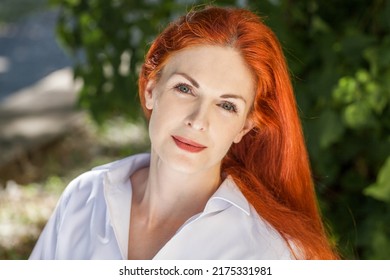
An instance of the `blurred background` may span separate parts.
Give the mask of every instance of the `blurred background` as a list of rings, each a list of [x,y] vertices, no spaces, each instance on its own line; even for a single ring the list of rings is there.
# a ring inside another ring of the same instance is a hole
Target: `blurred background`
[[[142,151],[147,151],[149,146],[145,123],[137,99],[137,74],[146,51],[154,36],[170,21],[195,6],[207,4],[211,1],[175,0],[0,0],[0,259],[26,259],[63,190],[72,178],[94,166]],[[213,5],[245,7],[257,12],[274,31],[280,40],[289,64],[312,166],[319,201],[325,222],[344,259],[390,259],[390,0],[351,0],[347,1],[325,0],[290,0],[228,1],[212,1]]]

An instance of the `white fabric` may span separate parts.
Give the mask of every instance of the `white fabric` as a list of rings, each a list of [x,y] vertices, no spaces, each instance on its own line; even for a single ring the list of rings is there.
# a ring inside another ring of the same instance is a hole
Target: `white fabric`
[[[150,154],[139,154],[94,169],[83,174],[71,182],[65,190],[52,216],[45,227],[29,259],[127,259],[128,237],[132,190],[130,176],[135,171],[150,164]],[[261,219],[242,194],[231,178],[227,178],[209,200],[203,212],[193,217],[186,222],[157,254],[153,259],[289,259],[293,258],[285,241],[271,226]]]

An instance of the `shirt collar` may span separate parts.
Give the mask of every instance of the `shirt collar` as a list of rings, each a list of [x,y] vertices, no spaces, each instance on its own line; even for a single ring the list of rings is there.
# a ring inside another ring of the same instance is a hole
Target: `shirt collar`
[[[99,167],[95,168],[95,170],[104,169],[108,170],[107,175],[111,184],[115,186],[122,185],[129,180],[130,176],[137,170],[141,168],[149,166],[150,162],[150,154],[145,153],[143,154],[139,154],[128,157]]]
[[[104,183],[105,197],[111,221],[123,258],[127,260],[128,231],[129,227],[132,192],[129,181],[130,176],[138,169],[149,166],[150,162],[150,154],[139,154],[95,168],[93,170],[105,170],[107,171]],[[222,211],[232,206],[237,208],[250,216],[250,205],[233,180],[229,175],[208,201],[203,212],[196,218],[199,218],[207,214]]]
[[[204,212],[206,214],[211,212],[223,210],[232,205],[232,206],[236,207],[250,216],[250,205],[249,203],[238,187],[230,176],[228,176],[219,187],[215,193],[211,197],[206,205]]]
[[[132,194],[130,180],[130,175],[140,168],[148,166],[150,161],[150,154],[139,154],[95,168],[95,170],[105,170],[106,172],[104,179],[104,194],[112,227],[123,259],[127,259],[128,235],[129,231],[130,213]]]
[[[250,205],[249,203],[236,184],[231,176],[228,176],[222,183],[206,204],[205,211],[203,212],[219,211],[224,209],[231,205],[237,207],[248,215],[250,215]],[[126,183],[134,172],[140,168],[149,166],[150,162],[150,154],[147,153],[131,156],[121,160],[104,165],[94,169],[107,169],[107,174],[111,187],[120,188],[129,188]]]

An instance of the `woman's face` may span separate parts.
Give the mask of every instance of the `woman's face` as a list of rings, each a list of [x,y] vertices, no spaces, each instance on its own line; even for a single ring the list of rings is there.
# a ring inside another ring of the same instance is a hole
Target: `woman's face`
[[[227,47],[211,46],[198,46],[180,51],[171,56],[163,69],[158,81],[149,81],[145,91],[146,107],[152,111],[149,126],[149,130],[152,146],[152,152],[163,162],[180,172],[193,173],[210,170],[220,173],[220,164],[233,142],[238,143],[241,139],[252,127],[252,122],[247,116],[253,102],[255,89],[252,75],[241,56],[236,50]]]

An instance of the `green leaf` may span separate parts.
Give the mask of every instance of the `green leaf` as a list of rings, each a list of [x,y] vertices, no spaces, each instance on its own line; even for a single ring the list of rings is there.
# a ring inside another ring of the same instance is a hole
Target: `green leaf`
[[[338,115],[333,111],[331,110],[325,110],[321,115],[319,121],[319,125],[321,130],[320,139],[320,147],[325,149],[331,145],[339,140],[344,132],[344,127],[341,122]]]
[[[368,126],[373,123],[371,111],[367,103],[363,102],[355,102],[345,107],[344,114],[343,113],[344,120],[347,126],[353,129],[360,129]]]
[[[350,77],[341,77],[339,81],[337,86],[334,90],[332,94],[334,99],[337,103],[346,104],[350,103],[354,101],[358,98],[359,91],[358,90],[358,84],[354,78]]]
[[[365,195],[370,196],[378,200],[390,203],[390,156],[389,156],[386,161],[383,167],[380,169],[376,183],[372,184],[365,189],[364,192]]]

